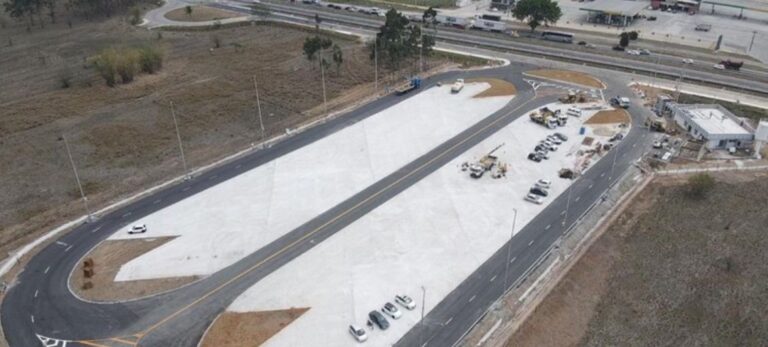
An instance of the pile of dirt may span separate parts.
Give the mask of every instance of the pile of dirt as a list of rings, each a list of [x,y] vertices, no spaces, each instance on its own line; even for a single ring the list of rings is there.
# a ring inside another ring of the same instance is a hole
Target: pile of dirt
[[[203,347],[228,347],[259,346],[303,314],[309,308],[292,308],[287,310],[254,312],[239,313],[231,312],[226,312],[220,315],[209,329],[203,339],[200,345]]]
[[[472,97],[474,98],[479,98],[488,97],[516,95],[517,91],[514,85],[506,81],[500,79],[492,78],[472,78],[465,81],[467,83],[489,83],[491,87]]]
[[[174,239],[176,237],[164,237],[159,238],[124,240],[108,240],[101,243],[84,258],[84,263],[79,264],[70,278],[70,287],[79,297],[93,301],[109,301],[126,300],[154,294],[170,290],[195,281],[199,277],[193,276],[147,280],[114,282],[114,279],[122,265]],[[86,278],[85,273],[91,269],[90,277]]]
[[[168,12],[164,15],[167,19],[182,22],[197,22],[210,21],[230,18],[243,17],[245,16],[243,14],[210,7],[204,6],[191,6],[191,13],[188,14],[186,8],[179,8]]]
[[[595,114],[587,120],[586,120],[584,124],[592,125],[599,124],[608,124],[625,123],[625,124],[630,122],[630,117],[627,111],[623,109],[614,109],[610,110],[606,110],[600,111]]]
[[[768,176],[764,173],[720,173],[714,186],[703,198],[697,199],[688,194],[685,178],[669,177],[658,178],[645,189],[595,243],[512,337],[506,346],[591,346],[624,345],[650,346],[657,345],[704,345],[759,346],[768,341],[768,302],[768,274],[765,229],[768,219],[765,209],[768,204]]]
[[[524,72],[525,74],[536,77],[574,84],[586,87],[600,89],[605,89],[606,87],[600,80],[593,76],[582,72],[564,70],[542,69]]]

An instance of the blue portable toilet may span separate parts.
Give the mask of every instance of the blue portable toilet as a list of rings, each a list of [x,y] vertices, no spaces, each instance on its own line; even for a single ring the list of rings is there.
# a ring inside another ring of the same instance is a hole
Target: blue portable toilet
[[[579,135],[584,135],[586,133],[586,129],[585,127],[581,127],[579,133]]]

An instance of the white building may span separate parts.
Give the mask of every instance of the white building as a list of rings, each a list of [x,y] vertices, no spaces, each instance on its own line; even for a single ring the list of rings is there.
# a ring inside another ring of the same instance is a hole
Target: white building
[[[705,146],[710,149],[743,148],[751,145],[754,140],[754,128],[743,120],[737,117],[723,107],[715,104],[711,105],[698,104],[690,105],[675,104],[671,106],[674,115],[674,119],[677,124],[688,132],[694,138],[705,141]]]

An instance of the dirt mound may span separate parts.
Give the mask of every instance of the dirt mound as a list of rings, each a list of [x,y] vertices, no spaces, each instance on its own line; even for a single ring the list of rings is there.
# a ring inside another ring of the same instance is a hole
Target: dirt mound
[[[526,71],[525,74],[546,79],[556,80],[556,81],[574,84],[591,88],[601,89],[605,89],[606,87],[600,80],[588,74],[574,71],[562,70],[541,69],[539,70]]]
[[[505,96],[516,95],[517,91],[514,85],[506,81],[500,79],[490,78],[473,78],[471,79],[467,79],[465,83],[488,83],[491,87],[478,94],[473,96],[473,98],[493,97],[498,96]]]
[[[201,344],[202,347],[226,347],[259,346],[303,314],[309,308],[292,308],[287,310],[254,312],[239,313],[233,312],[226,312],[219,316],[212,326],[205,335]]]
[[[154,294],[173,289],[196,280],[196,276],[170,278],[147,280],[114,282],[114,279],[122,265],[174,239],[176,237],[163,237],[159,238],[124,240],[112,240],[104,241],[90,252],[84,259],[87,261],[92,259],[92,265],[79,264],[70,278],[70,286],[77,295],[87,300],[100,301],[126,300]],[[89,268],[92,269],[92,275],[87,279],[85,275]]]
[[[584,124],[604,124],[625,123],[629,123],[630,119],[629,115],[626,110],[622,109],[615,109],[611,110],[606,110],[598,112],[587,120]]]
[[[163,16],[170,20],[184,22],[199,22],[216,20],[239,17],[243,17],[243,14],[213,8],[205,6],[192,6],[192,12],[188,15],[185,8],[180,8],[170,11]]]

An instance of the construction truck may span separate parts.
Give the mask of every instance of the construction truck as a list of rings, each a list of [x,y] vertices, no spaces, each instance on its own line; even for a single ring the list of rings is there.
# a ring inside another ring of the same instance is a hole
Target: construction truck
[[[663,118],[657,118],[653,117],[655,118],[650,118],[646,121],[646,125],[648,126],[651,131],[660,132],[666,132],[665,123]]]
[[[481,178],[486,171],[491,171],[498,161],[498,157],[492,154],[504,145],[503,143],[496,147],[488,153],[481,158],[475,163],[469,164],[470,177],[477,179]]]
[[[724,60],[718,63],[724,67],[724,69],[733,70],[739,71],[741,67],[742,67],[744,63],[743,61],[737,62],[729,60]]]
[[[587,97],[582,93],[581,92],[577,93],[573,91],[569,91],[568,94],[560,98],[559,99],[560,102],[564,104],[583,103],[587,102]]]
[[[545,126],[550,129],[556,128],[558,124],[557,118],[547,114],[543,114],[537,111],[535,111],[530,114],[530,119],[536,123],[541,124]]]
[[[413,90],[420,88],[421,84],[421,80],[418,76],[409,80],[408,84],[398,88],[395,91],[396,95],[403,95],[408,93]]]

